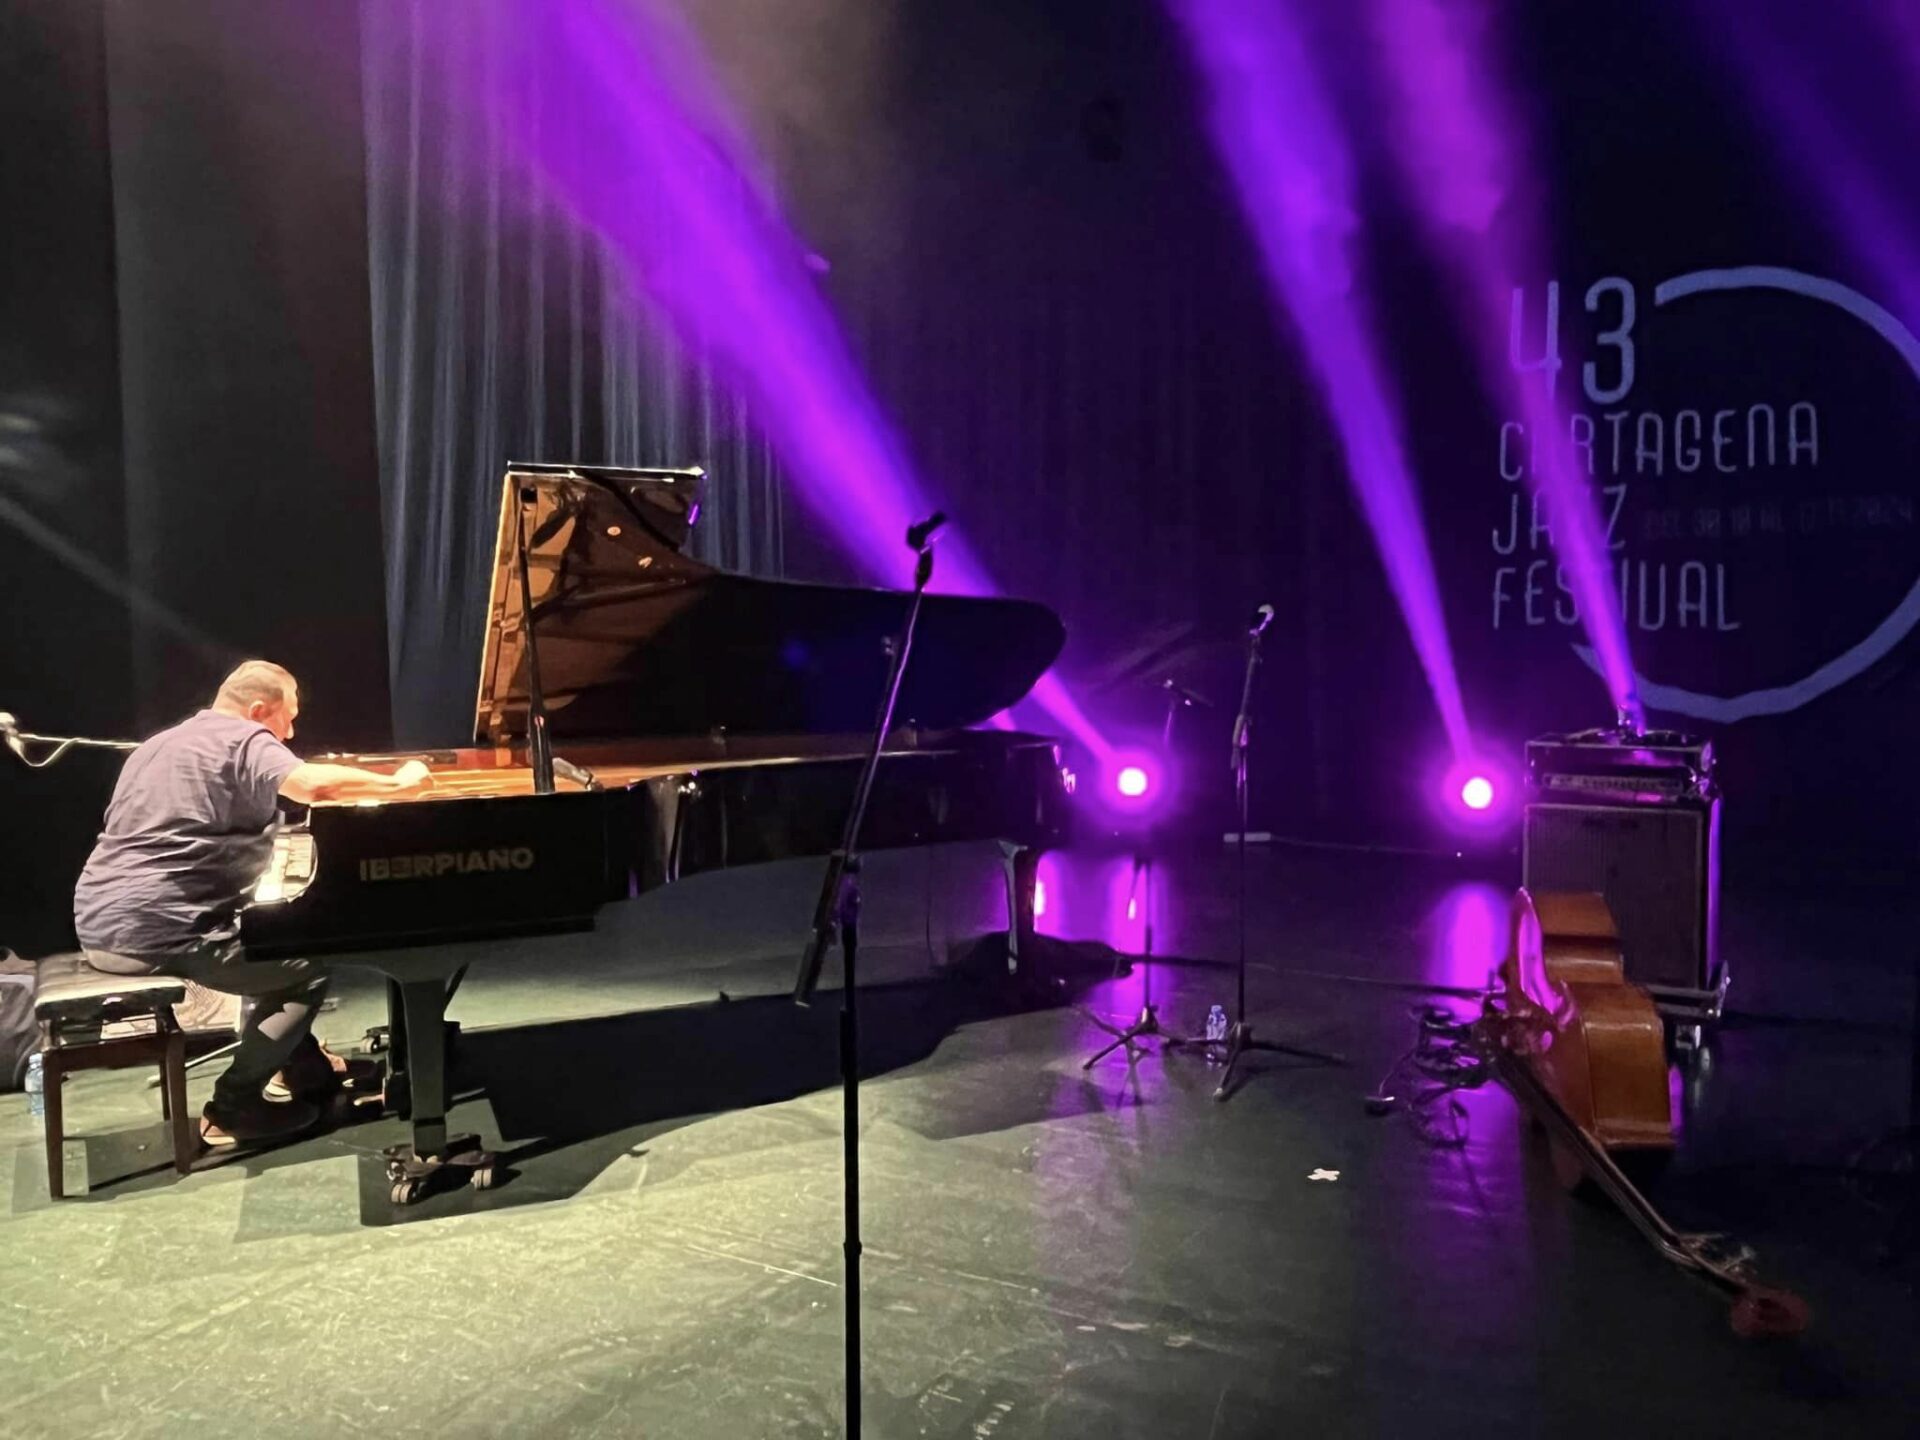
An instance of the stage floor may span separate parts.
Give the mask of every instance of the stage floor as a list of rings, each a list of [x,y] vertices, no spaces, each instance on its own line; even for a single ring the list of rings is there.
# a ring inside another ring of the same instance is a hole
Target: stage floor
[[[1683,1151],[1655,1188],[1680,1223],[1732,1232],[1761,1251],[1763,1274],[1809,1300],[1814,1323],[1797,1342],[1737,1340],[1721,1300],[1660,1261],[1613,1210],[1565,1196],[1503,1093],[1466,1092],[1466,1144],[1431,1148],[1403,1117],[1369,1118],[1361,1099],[1410,1040],[1423,986],[1478,986],[1497,952],[1512,863],[1280,849],[1252,857],[1250,1012],[1263,1036],[1344,1052],[1337,1067],[1263,1055],[1227,1104],[1211,1098],[1217,1072],[1193,1056],[1080,1064],[1105,1038],[1073,1007],[1013,1008],[957,958],[1001,915],[993,856],[974,850],[876,856],[868,880],[863,1153],[867,1434],[885,1437],[1651,1434],[1911,1435],[1920,1398],[1912,1264],[1888,1261],[1890,1186],[1847,1165],[1863,1146],[1907,1120],[1916,904],[1896,893],[1730,894],[1725,945],[1735,967],[1734,1016],[1689,1080]],[[595,935],[528,948],[520,965],[476,972],[455,1002],[465,1062],[489,1090],[455,1113],[511,1157],[511,1181],[393,1211],[378,1156],[404,1127],[371,1123],[176,1180],[167,1167],[156,1094],[133,1072],[81,1076],[68,1087],[75,1200],[52,1204],[24,1096],[0,1095],[0,1432],[19,1436],[344,1434],[805,1437],[836,1432],[841,1411],[841,1158],[832,994],[804,1013],[785,1000],[820,867],[811,863],[697,880],[626,907]],[[1177,958],[1154,972],[1171,1023],[1191,1027],[1232,995],[1234,873],[1229,852],[1208,850],[1163,866],[1155,946]],[[1084,1005],[1121,1019],[1139,1007],[1141,969],[1115,979],[1109,946],[1138,951],[1125,857],[1085,853],[1048,861],[1043,931],[1076,939]],[[381,1016],[378,985],[347,970],[321,1032],[344,1045]]]

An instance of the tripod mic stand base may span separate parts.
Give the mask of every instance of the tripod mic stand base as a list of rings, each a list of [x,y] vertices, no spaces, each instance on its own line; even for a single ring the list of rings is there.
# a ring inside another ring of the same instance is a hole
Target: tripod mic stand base
[[[1097,1027],[1116,1038],[1085,1061],[1082,1068],[1087,1070],[1116,1049],[1124,1048],[1130,1065],[1146,1048],[1138,1042],[1147,1037],[1158,1038],[1165,1049],[1200,1043],[1191,1038],[1174,1034],[1163,1029],[1158,1019],[1156,1007],[1150,1003],[1145,1005],[1133,1023],[1122,1028],[1090,1012],[1085,1017]]]
[[[1345,1057],[1335,1052],[1317,1050],[1305,1047],[1258,1039],[1248,1023],[1241,1021],[1233,1024],[1224,1043],[1226,1048],[1223,1073],[1214,1093],[1215,1100],[1225,1100],[1233,1093],[1234,1081],[1241,1060],[1251,1051],[1284,1054],[1328,1065],[1345,1065]]]

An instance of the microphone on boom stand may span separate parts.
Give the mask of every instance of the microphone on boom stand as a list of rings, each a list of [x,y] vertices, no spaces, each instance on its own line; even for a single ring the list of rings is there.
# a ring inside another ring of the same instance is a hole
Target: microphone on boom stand
[[[1248,623],[1249,657],[1240,707],[1235,719],[1230,746],[1229,769],[1237,772],[1241,767],[1244,751],[1249,741],[1250,709],[1251,689],[1254,670],[1257,665],[1261,638],[1276,614],[1272,604],[1260,604]]]
[[[925,551],[947,523],[947,517],[944,511],[935,511],[932,515],[921,521],[910,526],[906,533],[906,546],[917,553]]]
[[[1234,723],[1229,767],[1234,777],[1238,816],[1238,941],[1236,1014],[1225,1041],[1226,1051],[1222,1076],[1213,1096],[1219,1101],[1230,1097],[1236,1073],[1246,1053],[1254,1050],[1286,1054],[1330,1064],[1344,1063],[1343,1056],[1256,1038],[1247,1018],[1246,984],[1247,966],[1247,838],[1249,822],[1249,779],[1250,719],[1255,675],[1260,662],[1262,637],[1276,615],[1272,604],[1260,604],[1253,613],[1247,628],[1247,659],[1239,710]]]

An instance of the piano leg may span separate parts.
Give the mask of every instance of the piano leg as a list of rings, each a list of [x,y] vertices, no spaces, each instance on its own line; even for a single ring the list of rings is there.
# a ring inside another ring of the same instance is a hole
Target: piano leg
[[[389,979],[393,1022],[392,1073],[412,1129],[412,1144],[393,1147],[386,1151],[392,1202],[409,1205],[457,1176],[478,1190],[491,1187],[495,1177],[495,1157],[481,1148],[477,1135],[449,1136],[447,1126],[447,1029],[444,1017],[452,988],[444,975],[417,979]]]
[[[1047,977],[1039,973],[1038,958],[1040,948],[1036,942],[1036,885],[1041,850],[1006,841],[1000,841],[1008,903],[1007,964],[1009,976],[1024,988],[1044,989]]]
[[[392,982],[399,1001],[399,1019],[393,1053],[394,1070],[405,1079],[407,1111],[412,1123],[414,1151],[421,1155],[438,1155],[446,1149],[446,1072],[445,1013],[448,992],[444,978],[436,976],[425,980]]]

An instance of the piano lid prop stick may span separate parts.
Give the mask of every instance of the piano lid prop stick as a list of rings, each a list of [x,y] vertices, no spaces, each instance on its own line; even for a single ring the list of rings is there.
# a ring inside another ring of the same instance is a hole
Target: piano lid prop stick
[[[530,567],[526,528],[526,508],[536,492],[522,487],[516,509],[516,528],[518,580],[522,605],[521,627],[527,667],[528,687],[527,723],[529,755],[534,793],[543,795],[555,793],[554,767],[540,672],[530,589]]]

